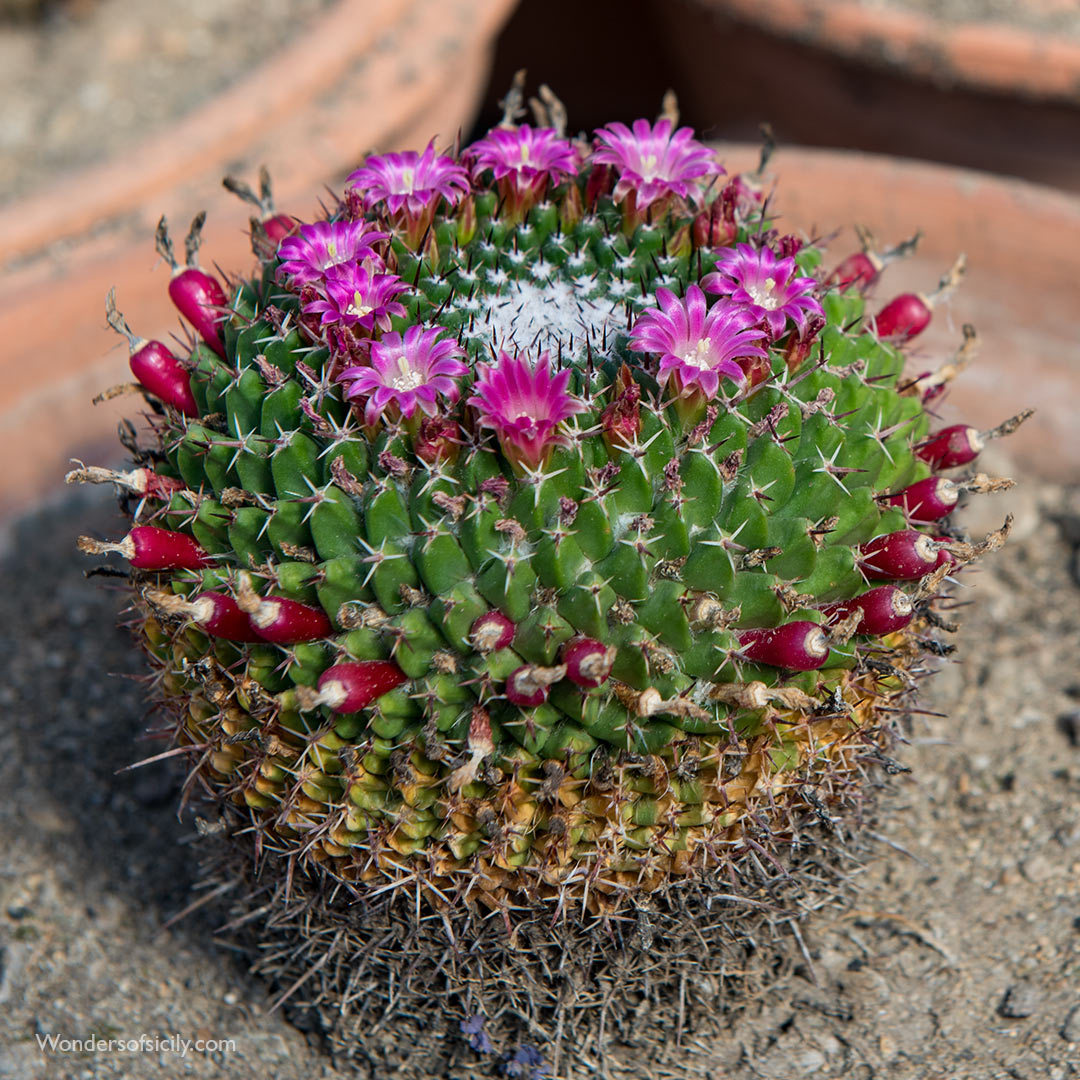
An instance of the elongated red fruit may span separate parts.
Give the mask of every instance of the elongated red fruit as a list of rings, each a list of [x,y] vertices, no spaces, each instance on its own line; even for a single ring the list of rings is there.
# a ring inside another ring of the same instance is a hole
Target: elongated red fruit
[[[955,508],[958,501],[961,487],[949,480],[939,477],[928,477],[909,486],[899,493],[889,496],[885,501],[889,504],[902,507],[910,520],[917,521],[934,521],[946,516]]]
[[[918,335],[929,325],[935,305],[943,300],[960,284],[966,269],[966,258],[962,253],[941,280],[932,294],[910,293],[902,294],[888,303],[874,318],[875,329],[880,337],[907,341]]]
[[[282,645],[295,644],[324,638],[332,634],[332,626],[329,619],[321,609],[288,598],[270,597],[260,599],[249,613],[252,625],[263,640]]]
[[[967,464],[973,461],[985,446],[985,442],[977,429],[965,424],[957,424],[942,429],[915,447],[916,456],[938,469],[948,469]]]
[[[249,576],[245,573],[240,575],[236,592],[238,607],[249,615],[252,626],[262,639],[280,645],[287,645],[322,639],[332,634],[332,624],[323,610],[291,599],[279,597],[261,597],[256,593]]]
[[[932,306],[927,298],[919,294],[909,293],[902,294],[891,301],[876,315],[874,321],[877,334],[883,338],[899,338],[905,341],[910,340],[926,329],[932,319]]]
[[[825,663],[829,649],[825,633],[818,624],[808,621],[794,621],[775,628],[761,628],[742,631],[739,635],[741,655],[747,660],[776,667],[800,671],[816,670]]]
[[[990,440],[1010,435],[1035,413],[1030,407],[1009,418],[993,428],[979,431],[966,424],[953,425],[940,430],[913,447],[917,456],[938,469],[948,469],[967,464],[974,460]]]
[[[298,228],[299,222],[288,214],[280,213],[262,219],[261,224],[268,238],[276,244],[293,233]]]
[[[186,266],[181,267],[175,259],[165,217],[161,218],[157,226],[156,239],[157,250],[172,266],[172,276],[168,289],[170,297],[179,311],[191,324],[206,344],[224,359],[225,353],[220,333],[220,325],[228,309],[228,299],[221,285],[215,278],[199,268],[197,264],[197,255],[202,227],[205,221],[205,213],[199,213],[194,220],[185,242]]]
[[[931,572],[938,563],[937,547],[930,537],[916,530],[901,530],[876,537],[859,546],[859,565],[868,578],[878,580],[918,580]]]
[[[169,614],[187,618],[207,634],[222,639],[237,642],[258,642],[263,640],[252,627],[248,616],[230,595],[213,591],[204,592],[190,598],[164,591],[146,590],[145,595],[156,608]]]
[[[188,417],[198,417],[199,411],[190,387],[190,377],[177,358],[165,345],[157,341],[142,341],[129,357],[130,368],[139,383],[166,404],[172,406]]]
[[[843,621],[857,611],[861,613],[861,619],[856,628],[856,633],[877,636],[892,633],[908,625],[913,617],[914,607],[910,597],[897,587],[890,585],[883,585],[869,590],[857,597],[824,605],[820,609],[830,625]]]
[[[134,549],[130,562],[136,568],[154,570],[177,569],[199,570],[212,565],[212,559],[194,539],[185,534],[153,526],[136,526],[128,533]]]
[[[180,313],[189,321],[206,344],[224,358],[225,352],[219,329],[228,300],[223,289],[216,279],[197,268],[189,267],[178,270],[170,282],[168,289],[170,297]]]
[[[134,568],[149,570],[200,570],[212,565],[212,559],[196,541],[185,534],[154,526],[136,526],[119,542],[101,542],[85,536],[78,537],[77,546],[84,552],[92,554],[118,553],[126,557]]]
[[[109,325],[127,339],[129,350],[129,362],[132,372],[140,384],[166,404],[176,408],[186,416],[195,417],[200,414],[190,387],[190,377],[178,358],[161,342],[149,341],[134,334],[117,308],[115,301],[115,290],[110,290],[106,302],[106,315]]]
[[[248,614],[241,609],[234,598],[226,593],[211,591],[198,594],[191,602],[188,613],[189,618],[208,634],[226,640],[237,642],[255,642],[263,640],[253,627]]]
[[[854,253],[843,260],[833,271],[827,280],[827,284],[838,286],[842,288],[857,285],[861,288],[867,288],[877,280],[883,267],[882,259],[868,252],[863,251]]]
[[[577,637],[564,644],[561,650],[561,660],[566,666],[566,677],[576,685],[584,689],[592,689],[600,686],[609,678],[616,656],[617,650],[589,637]]]
[[[337,664],[324,671],[318,681],[319,698],[321,703],[340,713],[351,713],[366,707],[378,698],[407,680],[405,673],[392,661],[371,660]]]

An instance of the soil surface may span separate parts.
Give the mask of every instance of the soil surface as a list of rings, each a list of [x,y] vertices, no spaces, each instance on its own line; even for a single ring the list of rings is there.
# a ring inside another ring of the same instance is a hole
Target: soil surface
[[[1013,541],[962,580],[973,603],[958,610],[957,654],[943,659],[899,757],[913,772],[892,780],[854,907],[818,913],[802,927],[807,954],[786,943],[789,975],[733,1015],[724,1038],[704,1046],[687,1033],[681,1046],[611,1062],[611,1077],[710,1077],[714,1080],[815,1077],[855,1080],[1064,1080],[1080,1073],[1080,495],[1028,481],[1018,491],[985,499],[966,513],[973,534],[996,528],[1007,508],[1017,515]],[[306,1035],[270,1009],[267,989],[246,975],[243,959],[212,935],[219,918],[210,905],[166,926],[191,901],[198,823],[190,812],[177,821],[178,784],[167,762],[118,771],[165,748],[140,734],[154,722],[144,707],[140,659],[117,624],[123,595],[108,578],[83,579],[86,562],[72,547],[76,534],[119,535],[124,521],[100,489],[80,493],[25,520],[11,533],[3,570],[1,641],[7,664],[0,697],[0,1075],[7,1080],[269,1076],[284,1080],[345,1080],[313,1034]],[[41,1052],[37,1036],[233,1040],[230,1048],[183,1057],[160,1045],[149,1051]],[[988,452],[981,465],[993,473],[1009,470]]]
[[[234,81],[296,35],[306,21],[330,5],[334,0],[191,0],[183,4],[163,4],[158,0],[70,0],[44,7],[44,18],[0,23],[0,204],[35,191],[60,174],[103,160],[177,119]]]

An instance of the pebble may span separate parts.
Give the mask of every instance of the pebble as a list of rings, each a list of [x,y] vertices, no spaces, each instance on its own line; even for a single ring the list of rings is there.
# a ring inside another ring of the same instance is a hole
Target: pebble
[[[1046,881],[1056,874],[1057,867],[1053,860],[1042,854],[1037,854],[1023,861],[1020,865],[1020,871],[1028,881],[1038,884]]]
[[[998,1010],[1003,1017],[1017,1019],[1029,1017],[1036,1013],[1041,1003],[1041,995],[1036,987],[1028,983],[1020,982],[1012,985],[1007,989]]]
[[[1080,1002],[1070,1010],[1065,1019],[1060,1032],[1063,1039],[1071,1043],[1080,1043]]]
[[[1071,746],[1080,748],[1080,709],[1060,714],[1057,718],[1057,727],[1059,731],[1066,739]]]

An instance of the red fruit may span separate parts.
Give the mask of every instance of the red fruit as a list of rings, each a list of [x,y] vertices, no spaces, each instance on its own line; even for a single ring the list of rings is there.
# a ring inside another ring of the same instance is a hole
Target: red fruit
[[[886,502],[891,505],[901,506],[910,520],[918,521],[933,521],[946,516],[954,509],[958,501],[961,488],[950,480],[939,477],[930,477],[915,483],[898,493],[887,497]]]
[[[561,660],[566,666],[566,677],[576,685],[584,689],[591,689],[602,685],[609,677],[617,652],[615,648],[606,646],[597,640],[585,637],[577,637],[564,644],[561,651]]]
[[[514,670],[506,681],[505,696],[509,703],[523,707],[531,707],[539,705],[547,700],[550,686],[566,676],[566,664],[555,667],[545,667],[526,665]]]
[[[136,339],[136,347],[130,356],[130,369],[140,384],[166,404],[175,408],[188,417],[198,417],[199,411],[190,387],[190,377],[177,357],[160,342]]]
[[[199,570],[212,565],[212,559],[195,540],[185,534],[153,526],[135,526],[128,535],[134,551],[130,559],[131,565],[140,569],[157,570],[176,569]]]
[[[219,592],[203,592],[194,597],[187,612],[190,618],[205,632],[215,637],[236,642],[257,642],[263,640],[252,626],[248,614],[241,609],[234,598],[227,594]]]
[[[477,618],[472,625],[469,635],[470,644],[479,652],[486,653],[508,647],[513,640],[516,630],[515,623],[500,611],[492,610]]]
[[[930,295],[910,293],[898,296],[883,308],[875,318],[876,333],[882,338],[896,338],[906,342],[921,333],[930,323],[934,306],[952,292],[962,280],[966,267],[966,258],[961,254],[952,267],[941,279],[936,290]]]
[[[249,613],[252,625],[262,639],[280,645],[289,645],[326,638],[333,632],[330,620],[322,610],[288,598],[271,597],[258,599],[252,610],[241,598],[240,606]]]
[[[914,608],[910,597],[895,586],[885,585],[871,589],[855,598],[824,605],[820,609],[830,625],[843,621],[856,611],[861,612],[862,617],[856,629],[856,633],[878,636],[895,632],[907,625],[913,617]]]
[[[528,678],[529,666],[524,666],[515,670],[506,681],[506,698],[512,704],[524,707],[538,706],[547,700],[549,693],[549,687],[545,685],[537,685]]]
[[[219,329],[229,302],[224,291],[216,279],[194,266],[175,270],[168,289],[170,297],[180,313],[189,321],[206,344],[224,358],[225,352]]]
[[[91,554],[119,553],[129,560],[133,568],[149,570],[200,570],[212,565],[212,559],[197,542],[185,534],[154,526],[136,526],[119,542],[102,542],[83,536],[78,538],[77,545],[82,551]]]
[[[393,661],[374,660],[336,664],[324,671],[317,682],[321,703],[340,713],[352,713],[368,706],[378,698],[407,680],[405,673]]]
[[[299,224],[296,219],[286,214],[276,214],[261,220],[261,225],[267,236],[275,245],[295,231]]]
[[[827,284],[845,288],[855,285],[862,289],[866,289],[878,279],[884,264],[877,256],[865,251],[852,254],[842,261],[829,276]]]
[[[984,439],[978,430],[966,424],[958,424],[942,429],[915,447],[916,455],[936,469],[948,469],[967,464],[974,460],[984,447]]]
[[[199,268],[197,264],[197,255],[202,227],[205,221],[205,213],[199,213],[193,221],[185,242],[186,266],[182,267],[176,261],[165,217],[160,218],[156,233],[156,246],[158,251],[171,265],[173,275],[169,285],[169,295],[176,307],[208,345],[224,359],[225,353],[219,327],[228,309],[228,299],[221,285],[216,279]]]
[[[932,319],[932,307],[928,298],[913,293],[899,295],[884,307],[874,318],[874,323],[877,334],[882,338],[899,338],[904,341],[910,340],[926,329]]]
[[[900,530],[895,532],[876,537],[865,543],[858,548],[860,566],[866,576],[873,580],[918,580],[933,571],[939,559],[936,546],[930,537],[915,530]]]
[[[106,302],[106,317],[110,326],[126,338],[129,348],[131,370],[142,386],[168,405],[191,417],[199,416],[199,411],[191,391],[189,375],[180,362],[162,343],[139,338],[133,333],[115,304],[115,290],[110,290]]]
[[[821,627],[811,621],[794,621],[778,627],[746,630],[739,633],[741,655],[752,662],[799,671],[816,670],[824,665],[829,649],[827,639]]]

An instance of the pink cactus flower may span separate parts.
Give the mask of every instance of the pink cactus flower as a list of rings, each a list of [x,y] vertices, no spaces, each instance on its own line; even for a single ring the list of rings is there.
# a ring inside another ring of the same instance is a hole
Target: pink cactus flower
[[[382,201],[389,213],[395,215],[404,210],[411,217],[418,217],[434,207],[440,197],[453,207],[470,191],[466,170],[449,156],[435,154],[433,139],[421,156],[414,151],[369,156],[361,167],[348,177],[348,184],[363,196],[365,209],[371,211]]]
[[[613,195],[616,202],[621,202],[633,193],[638,211],[666,196],[676,195],[695,203],[700,203],[700,190],[693,181],[724,173],[711,150],[693,138],[693,130],[686,126],[672,134],[672,122],[666,116],[652,126],[643,118],[634,122],[632,131],[621,123],[612,123],[594,133],[601,144],[593,152],[592,163],[614,166],[620,174]]]
[[[512,463],[534,469],[543,465],[556,445],[565,445],[567,440],[557,429],[560,423],[585,409],[585,405],[567,391],[571,373],[567,369],[551,375],[549,354],[545,351],[532,369],[524,359],[501,352],[495,365],[479,365],[475,394],[467,400],[479,412],[481,426],[494,428],[504,453]]]
[[[408,287],[397,275],[380,273],[373,263],[348,263],[328,268],[322,285],[323,297],[306,303],[303,308],[304,315],[321,314],[321,325],[338,324],[349,327],[360,327],[371,333],[376,326],[383,330],[390,330],[392,315],[405,315],[405,307],[394,298]]]
[[[808,315],[824,316],[821,304],[810,294],[818,285],[813,278],[796,276],[799,270],[793,257],[779,258],[767,246],[757,250],[749,244],[741,243],[734,248],[723,251],[716,261],[717,271],[702,278],[702,285],[706,291],[724,296],[750,314],[755,322],[764,323],[773,341],[783,336],[789,318],[801,334],[805,334]]]
[[[456,379],[468,373],[468,366],[460,360],[464,354],[453,338],[442,337],[444,330],[410,326],[403,335],[396,332],[387,333],[369,349],[370,366],[349,366],[338,375],[338,380],[349,385],[344,395],[350,400],[367,397],[364,415],[365,423],[371,425],[389,408],[393,407],[406,420],[411,419],[418,408],[429,416],[435,415],[439,396],[453,404],[459,400],[460,392]]]
[[[469,148],[465,153],[471,162],[474,181],[479,179],[485,171],[490,170],[512,215],[520,218],[533,205],[542,198],[549,184],[556,185],[576,173],[579,164],[578,155],[570,141],[562,137],[552,128],[533,129],[526,123],[515,129],[495,128]]]
[[[312,224],[300,224],[298,233],[282,240],[277,252],[281,261],[276,274],[278,281],[290,279],[294,287],[319,282],[330,268],[344,263],[368,261],[378,268],[382,269],[382,260],[376,249],[377,245],[389,239],[388,233],[378,231],[371,222],[322,221]]]
[[[671,380],[678,396],[699,393],[708,401],[717,396],[722,376],[741,384],[745,381],[744,371],[736,361],[741,358],[767,356],[766,351],[757,343],[767,335],[755,326],[755,319],[737,306],[719,303],[708,309],[705,295],[699,287],[691,284],[683,301],[666,288],[658,288],[656,298],[661,307],[643,312],[632,329],[630,344],[631,350],[660,354],[658,381],[664,386]]]

